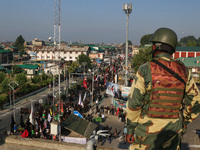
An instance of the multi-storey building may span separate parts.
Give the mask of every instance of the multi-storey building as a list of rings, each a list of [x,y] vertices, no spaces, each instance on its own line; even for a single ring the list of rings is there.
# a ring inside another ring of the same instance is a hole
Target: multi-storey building
[[[57,46],[35,46],[28,50],[28,54],[30,54],[31,59],[38,60],[55,60],[55,61],[63,59],[63,60],[68,61],[75,61],[78,57],[79,55],[83,54],[88,55],[89,51],[89,46],[77,47],[75,47],[61,46],[59,50]]]
[[[13,52],[9,50],[0,50],[0,64],[10,64],[13,60]]]
[[[177,46],[176,51],[173,55],[173,58],[176,59],[183,57],[186,58],[192,57],[196,57],[200,56],[200,47],[178,47]]]

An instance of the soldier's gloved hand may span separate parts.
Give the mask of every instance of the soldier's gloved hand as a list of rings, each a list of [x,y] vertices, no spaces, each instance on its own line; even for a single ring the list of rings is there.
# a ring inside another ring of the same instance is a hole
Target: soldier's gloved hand
[[[134,136],[134,134],[127,134],[126,139],[127,137],[127,142],[131,144],[135,141]]]

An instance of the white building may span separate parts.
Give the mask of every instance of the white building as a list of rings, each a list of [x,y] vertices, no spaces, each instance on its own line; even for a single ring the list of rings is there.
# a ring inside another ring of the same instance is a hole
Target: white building
[[[67,61],[76,61],[79,55],[83,54],[87,55],[89,48],[89,46],[79,47],[80,48],[74,47],[61,46],[60,50],[58,50],[58,47],[52,46],[36,46],[28,50],[28,54],[36,53],[35,54],[37,55],[35,60],[58,60],[63,59]],[[31,59],[33,59],[32,56]]]

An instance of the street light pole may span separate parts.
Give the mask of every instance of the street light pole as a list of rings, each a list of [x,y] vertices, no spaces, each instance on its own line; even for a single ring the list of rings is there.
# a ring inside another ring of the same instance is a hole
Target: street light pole
[[[128,4],[123,4],[123,11],[126,13],[127,17],[126,32],[126,59],[125,64],[126,68],[125,73],[125,83],[126,87],[128,84],[127,80],[128,72],[128,27],[129,19],[129,15],[132,11],[132,3]]]
[[[94,83],[94,67],[93,70],[92,75],[93,73],[92,80],[92,88],[91,92],[92,90],[91,100],[91,104],[93,107],[93,97],[94,93],[93,95]]]
[[[18,87],[19,84],[17,82],[13,81],[8,84],[8,85],[13,91],[13,100],[14,114],[14,120],[16,123],[15,110],[15,98],[14,94],[15,86],[10,84],[16,84]]]
[[[84,65],[84,80],[85,78],[85,67],[87,64],[87,62],[83,62],[82,65]]]

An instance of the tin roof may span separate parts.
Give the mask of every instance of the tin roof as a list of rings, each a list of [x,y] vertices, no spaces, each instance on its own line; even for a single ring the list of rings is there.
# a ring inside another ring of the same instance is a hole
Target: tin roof
[[[6,68],[0,65],[0,70],[4,70]]]
[[[25,64],[21,65],[16,65],[24,69],[38,69],[39,65]]]
[[[71,115],[65,120],[61,123],[61,126],[68,129],[73,131],[79,134],[84,136],[88,139],[89,139],[92,133],[97,126],[97,125],[84,119],[72,114],[73,115]]]
[[[13,52],[11,50],[0,50],[0,53],[6,53]]]
[[[200,52],[200,47],[196,46],[197,47],[176,47],[176,51],[181,51],[194,52]]]

